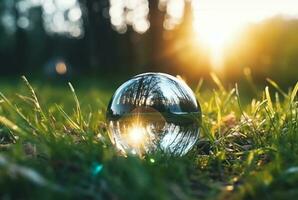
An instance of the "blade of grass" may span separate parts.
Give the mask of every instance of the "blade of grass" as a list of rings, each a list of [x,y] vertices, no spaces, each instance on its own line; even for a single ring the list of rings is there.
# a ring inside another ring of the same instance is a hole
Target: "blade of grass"
[[[75,101],[76,107],[76,111],[77,121],[81,129],[83,128],[83,125],[84,123],[80,105],[79,101],[74,88],[70,82],[68,84],[71,90],[73,97]]]
[[[269,78],[266,79],[268,83],[272,85],[275,89],[283,95],[283,97],[285,97],[286,99],[287,95],[281,88],[280,88],[276,82]]]
[[[292,104],[297,96],[298,88],[298,82],[297,82],[291,94],[290,98],[291,104]]]
[[[200,78],[200,79],[195,90],[195,94],[198,94],[200,91],[204,81],[204,79]]]
[[[239,92],[238,85],[236,82],[235,87],[237,100],[238,106],[240,110],[241,116],[243,116],[243,117],[247,123],[250,123],[250,119],[248,119],[248,118],[244,112],[244,110],[243,110],[240,98],[240,94]],[[252,129],[253,137],[254,138],[256,142],[261,143],[262,143],[262,138],[260,137],[258,137],[257,130],[256,126],[253,120],[251,121],[252,127],[251,125]]]
[[[0,124],[2,124],[14,132],[19,133],[19,134],[25,136],[23,135],[28,135],[28,133],[27,132],[23,130],[18,126],[14,123],[5,117],[4,116],[0,116]]]
[[[34,100],[34,104],[38,112],[40,113],[43,120],[43,121],[47,121],[47,118],[44,112],[43,111],[42,107],[40,105],[39,101],[35,92],[33,88],[25,76],[22,76],[22,78],[26,85],[29,89],[31,93],[31,95]]]
[[[270,94],[269,88],[268,85],[265,89],[265,96],[267,100],[267,105],[272,116],[269,117],[272,117],[274,116],[274,110],[273,105]]]
[[[235,92],[235,88],[233,88],[229,93],[223,104],[223,108],[225,109],[233,96]]]
[[[212,79],[220,90],[221,91],[224,93],[226,93],[226,91],[222,83],[217,75],[213,72],[211,72],[210,75]]]
[[[78,130],[83,131],[79,125],[71,119],[71,117],[63,110],[61,106],[57,105],[56,106],[59,111],[68,122],[71,127]]]
[[[30,129],[31,127],[34,131],[38,131],[37,127],[34,126],[20,110],[17,106],[13,105],[11,101],[7,99],[5,95],[0,92],[0,95],[1,97],[7,104],[10,108],[11,109],[16,113],[17,113],[18,116],[30,126]]]
[[[217,122],[218,130],[218,134],[221,135],[221,123],[222,117],[221,108],[220,103],[221,105],[221,101],[217,93],[215,92],[214,91],[215,100],[217,111]]]
[[[243,72],[246,79],[249,84],[249,85],[251,88],[254,94],[257,95],[258,93],[256,86],[254,83],[252,75],[251,68],[247,67],[245,68],[244,68]]]

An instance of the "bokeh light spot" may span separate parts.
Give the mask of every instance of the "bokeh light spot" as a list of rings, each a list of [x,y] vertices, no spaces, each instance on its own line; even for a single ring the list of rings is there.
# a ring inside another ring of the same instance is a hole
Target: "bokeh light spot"
[[[63,62],[58,62],[56,65],[56,71],[59,75],[63,75],[67,73],[67,67],[65,63]]]
[[[103,169],[103,165],[99,163],[94,163],[92,166],[92,175],[95,176],[99,174]]]

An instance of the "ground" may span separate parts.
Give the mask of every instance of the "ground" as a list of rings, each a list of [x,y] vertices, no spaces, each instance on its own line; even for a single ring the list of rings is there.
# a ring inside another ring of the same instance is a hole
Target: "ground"
[[[203,117],[200,139],[194,149],[185,156],[181,157],[160,154],[148,155],[142,159],[132,156],[125,157],[120,155],[110,142],[108,138],[105,123],[106,104],[114,91],[106,87],[88,87],[78,84],[56,83],[53,87],[38,82],[31,85],[24,77],[22,83],[2,83],[0,87],[0,199],[120,199],[293,199],[298,196],[298,104],[297,97],[298,83],[285,92],[273,80],[268,80],[268,86],[263,90],[251,87],[254,94],[252,99],[246,97],[247,90],[240,90],[236,84],[227,89],[216,76],[212,76],[216,87],[202,90],[202,83],[193,88],[202,107]]]

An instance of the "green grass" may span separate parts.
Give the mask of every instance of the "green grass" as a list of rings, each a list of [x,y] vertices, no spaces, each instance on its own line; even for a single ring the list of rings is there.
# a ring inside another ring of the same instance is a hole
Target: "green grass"
[[[23,84],[0,86],[0,199],[162,199],[295,199],[298,195],[298,105],[297,96],[298,84],[287,91],[281,90],[275,82],[268,80],[269,87],[257,93],[251,103],[243,103],[247,90],[239,91],[237,85],[229,89],[225,88],[216,76],[212,75],[218,88],[201,91],[201,84],[195,89],[197,97],[201,104],[203,113],[203,123],[200,140],[192,151],[183,157],[173,157],[166,155],[148,155],[143,159],[131,156],[123,157],[117,152],[108,139],[105,123],[105,108],[113,91],[78,86],[73,89],[72,85],[52,86],[37,84],[33,88],[25,78]]]

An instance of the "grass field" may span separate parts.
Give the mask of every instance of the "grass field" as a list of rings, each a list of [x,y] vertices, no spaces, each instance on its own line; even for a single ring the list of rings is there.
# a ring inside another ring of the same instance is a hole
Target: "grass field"
[[[174,157],[159,154],[146,156],[143,160],[136,157],[123,157],[117,152],[108,139],[105,123],[105,114],[106,104],[114,91],[98,87],[89,88],[74,84],[76,90],[66,84],[62,86],[48,86],[40,83],[31,85],[24,77],[22,84],[0,84],[0,199],[160,199],[295,199],[298,195],[298,103],[297,99],[298,83],[287,91],[283,91],[275,82],[268,80],[268,87],[263,90],[258,89],[252,101],[245,100],[247,91],[239,89],[237,85],[228,89],[223,86],[217,77],[213,76],[216,87],[208,90],[202,89],[200,83],[194,90],[203,110],[203,125],[201,129],[201,138],[194,149],[183,157]]]

